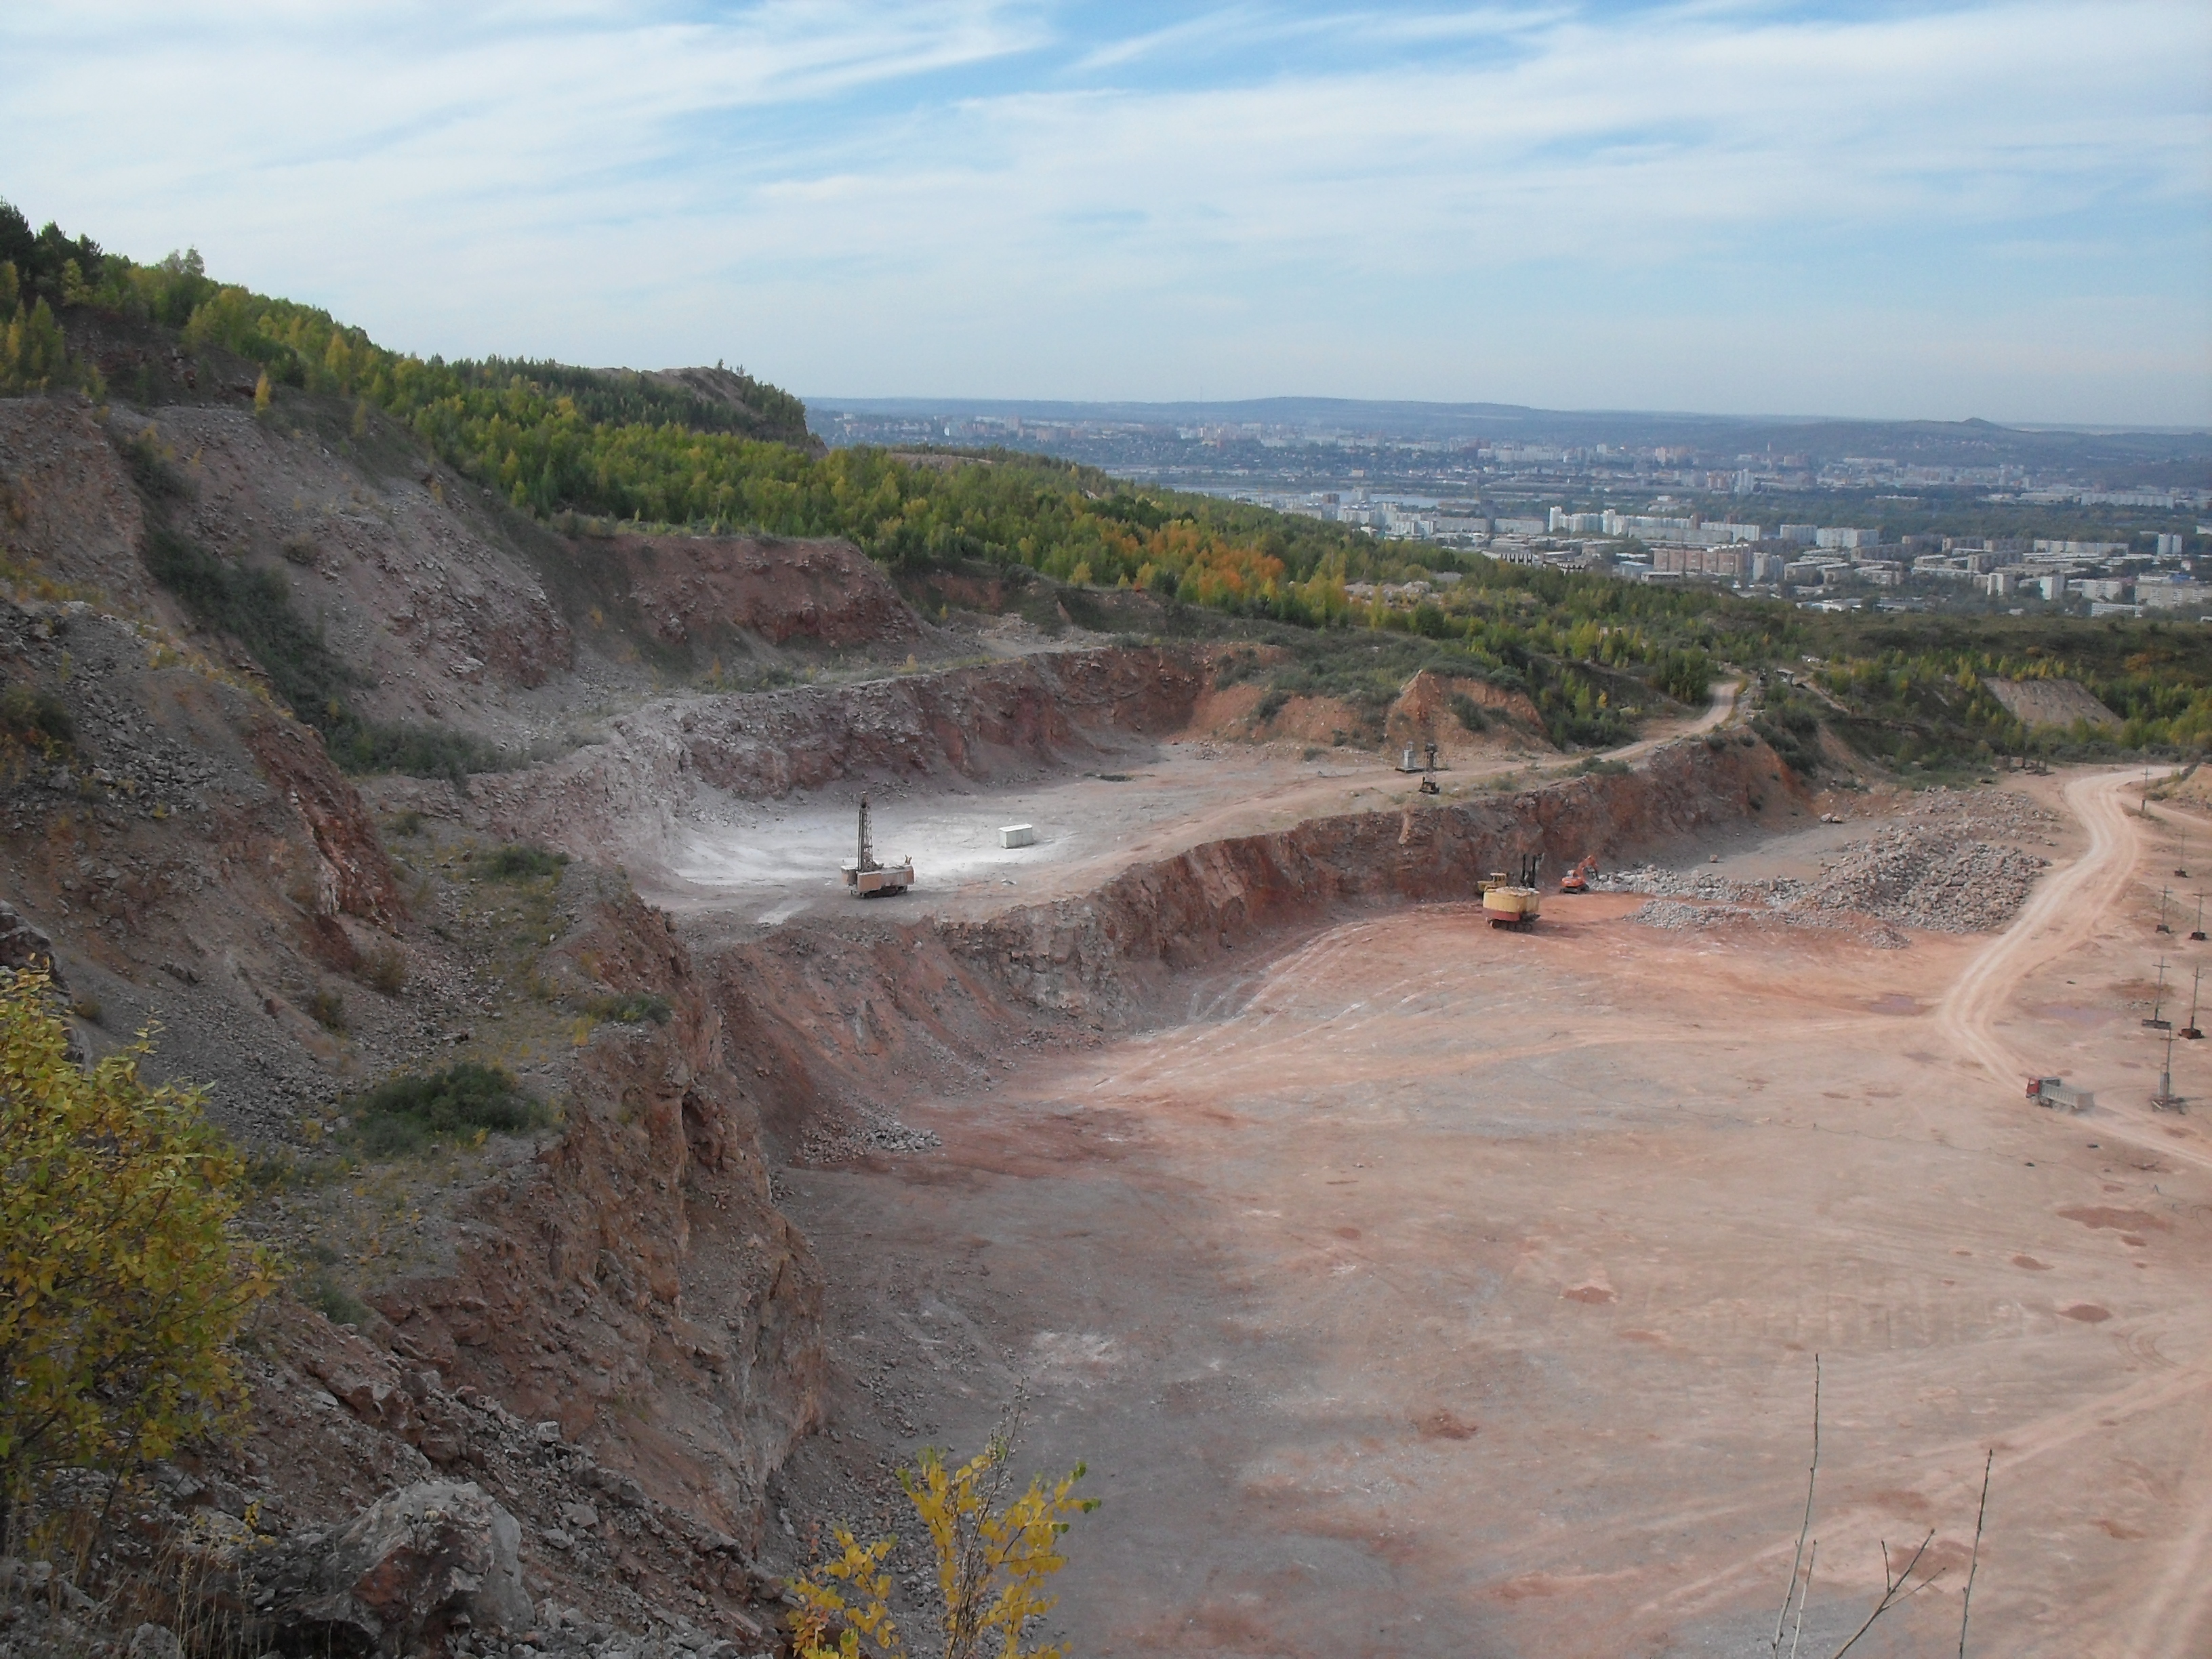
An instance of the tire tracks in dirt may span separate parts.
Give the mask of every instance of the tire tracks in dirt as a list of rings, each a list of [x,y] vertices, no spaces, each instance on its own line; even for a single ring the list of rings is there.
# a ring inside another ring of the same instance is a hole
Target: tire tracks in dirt
[[[1997,1022],[2030,974],[2086,944],[2120,910],[2141,856],[2142,832],[2121,801],[2122,792],[2142,775],[2133,771],[2099,774],[2068,784],[2063,798],[2089,833],[2089,846],[2070,865],[2040,884],[2013,925],[1967,967],[1930,1015],[1939,1031],[1953,1047],[2002,1085],[2039,1074],[2042,1063],[2027,1059],[1997,1031]],[[2106,1107],[2106,1133],[2165,1156],[2212,1170],[2212,1156],[2149,1133],[2149,1127],[2117,1107]]]
[[[2068,784],[2063,798],[2089,834],[2088,847],[2068,867],[2040,885],[2014,925],[1968,966],[1932,1013],[1938,1029],[1954,1047],[2001,1083],[2038,1072],[1996,1030],[1997,1021],[2031,973],[2087,943],[2124,904],[2142,853],[2142,832],[2123,805],[2123,792],[2141,776],[2133,771],[2094,775]],[[2175,1509],[2191,1520],[2141,1591],[2132,1596],[2127,1628],[2112,1645],[2084,1649],[2143,1659],[2184,1650],[2212,1615],[2212,1434],[2199,1432],[2175,1494]],[[2042,1455],[2106,1428],[2116,1418],[2177,1407],[2212,1382],[2203,1365],[2160,1356],[2166,1369],[2133,1386],[1998,1436],[2008,1462]],[[2106,1107],[2100,1131],[2200,1168],[2212,1168],[2212,1158],[2154,1135],[2114,1108]]]

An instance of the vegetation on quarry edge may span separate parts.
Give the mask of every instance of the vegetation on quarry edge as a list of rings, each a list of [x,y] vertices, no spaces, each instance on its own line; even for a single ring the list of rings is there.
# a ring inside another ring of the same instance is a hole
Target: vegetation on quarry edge
[[[1783,604],[1697,588],[1658,588],[1370,538],[1351,527],[1114,479],[1093,470],[1016,452],[904,454],[811,446],[799,400],[738,372],[734,398],[710,398],[681,379],[505,359],[451,362],[394,352],[318,309],[210,279],[193,252],[143,266],[50,224],[34,235],[19,211],[0,203],[0,393],[75,387],[107,396],[95,366],[70,356],[61,318],[75,308],[166,333],[191,352],[223,351],[261,366],[255,407],[266,414],[276,386],[379,410],[514,508],[587,538],[607,521],[848,539],[881,563],[907,569],[975,561],[1022,567],[1073,588],[1126,587],[1220,619],[1188,631],[1326,639],[1263,672],[1271,700],[1347,688],[1370,702],[1380,666],[1342,648],[1363,635],[1413,635],[1387,657],[1528,694],[1553,743],[1585,748],[1625,741],[1656,696],[1695,703],[1721,661],[1752,669],[1788,666],[1812,688],[1792,703],[1800,732],[1777,711],[1765,721],[1794,764],[1817,766],[1822,725],[1861,752],[1893,767],[1977,766],[1996,754],[2201,750],[2212,742],[2212,648],[2190,624],[2053,618],[1811,616]],[[155,538],[149,561],[203,624],[233,632],[270,674],[278,694],[349,769],[457,775],[503,763],[492,750],[456,732],[372,726],[348,709],[344,668],[289,606],[282,576],[212,568],[215,557]],[[2117,726],[2029,729],[1987,690],[1992,678],[2075,679],[2120,717]],[[1456,576],[1408,607],[1354,598],[1352,584]]]
[[[1081,1464],[1048,1487],[1041,1477],[1013,1496],[1013,1434],[1010,1421],[973,1458],[954,1468],[935,1447],[921,1447],[915,1467],[899,1471],[900,1484],[931,1542],[939,1600],[941,1659],[978,1659],[988,1651],[1006,1659],[1066,1659],[1060,1645],[1024,1646],[1029,1630],[1057,1603],[1043,1585],[1066,1565],[1059,1546],[1073,1516],[1095,1510],[1101,1500],[1076,1498],[1073,1489],[1087,1471]],[[866,1544],[840,1526],[832,1534],[839,1553],[790,1585],[798,1604],[794,1646],[801,1659],[905,1659],[913,1650],[893,1621],[888,1602],[892,1583],[883,1565],[896,1542],[889,1538]]]
[[[203,1117],[200,1091],[144,1083],[138,1067],[152,1049],[147,1035],[85,1070],[72,1055],[51,979],[38,972],[9,972],[0,982],[0,1557],[9,1553],[12,1518],[50,1471],[81,1468],[119,1474],[166,1455],[185,1440],[222,1426],[240,1396],[240,1374],[230,1343],[247,1312],[275,1285],[275,1261],[237,1232],[244,1163]]]

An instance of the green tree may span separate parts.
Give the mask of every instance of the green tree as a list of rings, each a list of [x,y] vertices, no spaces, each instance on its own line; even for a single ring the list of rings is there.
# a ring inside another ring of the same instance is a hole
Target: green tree
[[[50,1470],[65,1466],[118,1470],[166,1455],[186,1437],[218,1428],[240,1395],[237,1362],[229,1344],[246,1311],[272,1286],[272,1261],[236,1231],[242,1161],[204,1121],[200,1091],[145,1084],[138,1072],[151,1047],[148,1036],[85,1071],[72,1060],[46,975],[21,972],[0,985],[0,1554],[6,1554],[14,1511]]]
[[[61,329],[47,301],[42,296],[27,307],[18,305],[12,318],[0,331],[0,392],[43,392],[67,377],[67,349]]]

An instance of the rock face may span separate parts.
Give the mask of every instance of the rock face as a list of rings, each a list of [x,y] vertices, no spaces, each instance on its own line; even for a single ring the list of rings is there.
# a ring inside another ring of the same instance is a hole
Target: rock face
[[[734,697],[660,701],[612,722],[608,740],[528,773],[473,778],[469,801],[458,804],[471,826],[507,838],[541,840],[578,855],[649,864],[676,847],[678,817],[701,790],[749,799],[770,799],[850,779],[988,781],[1095,758],[1121,734],[1158,734],[1182,729],[1206,681],[1198,654],[1167,649],[1103,648],[1039,655],[927,676]],[[422,803],[455,810],[446,785],[422,786]]]
[[[18,971],[44,972],[52,975],[58,986],[64,983],[53,961],[52,940],[45,933],[28,923],[9,905],[0,902],[0,967]]]
[[[795,1439],[821,1419],[824,1368],[818,1278],[804,1242],[772,1205],[756,1107],[726,1064],[723,1018],[664,918],[632,899],[605,909],[562,948],[591,957],[603,984],[669,998],[669,1022],[605,1032],[577,1060],[564,1134],[532,1161],[481,1188],[467,1206],[452,1272],[397,1283],[374,1297],[396,1352],[497,1398],[529,1419],[547,1421],[662,1502],[683,1507],[740,1536],[757,1536],[765,1484]],[[409,1406],[387,1389],[354,1410],[399,1424]]]
[[[137,556],[144,526],[142,506],[125,465],[87,406],[72,398],[0,399],[0,541],[15,558],[81,593],[97,591],[136,615],[157,614],[155,591]]]
[[[339,911],[389,928],[404,918],[404,908],[392,867],[356,791],[339,774],[315,736],[295,723],[271,719],[257,723],[246,739],[271,786],[280,791],[311,835],[319,856],[316,914],[325,916]]]
[[[617,538],[611,545],[629,575],[631,594],[656,639],[669,646],[690,647],[694,656],[757,638],[779,645],[799,636],[835,647],[913,640],[921,633],[917,620],[879,568],[849,544],[839,541],[782,541],[749,538],[665,536]],[[596,543],[583,549],[605,557]]]
[[[1393,746],[1437,742],[1446,758],[1462,753],[1493,749],[1512,737],[1523,743],[1543,740],[1542,715],[1525,693],[1506,690],[1475,678],[1441,676],[1425,669],[1409,681],[1389,711],[1384,726],[1388,742]],[[1466,697],[1485,711],[1485,718],[1504,731],[1483,734],[1469,732],[1455,710],[1454,696]]]
[[[429,1480],[403,1488],[371,1504],[332,1538],[300,1539],[275,1577],[277,1601],[267,1621],[283,1645],[319,1653],[398,1656],[440,1646],[454,1629],[520,1631],[528,1626],[533,1611],[520,1574],[519,1524],[474,1483]]]

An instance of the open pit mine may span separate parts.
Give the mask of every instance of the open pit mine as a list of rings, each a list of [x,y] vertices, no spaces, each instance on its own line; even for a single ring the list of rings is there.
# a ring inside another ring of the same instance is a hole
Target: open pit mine
[[[1044,1635],[1082,1655],[1829,1655],[1889,1601],[1856,1652],[1978,1654],[2158,1656],[2212,1652],[2212,1146],[2144,1014],[2154,913],[2212,817],[2100,771],[1814,793],[1751,729],[1752,684],[1589,768],[1493,687],[1486,731],[1454,724],[1429,677],[1407,685],[1373,742],[1322,697],[1273,707],[1127,600],[1114,634],[1040,622],[974,572],[909,592],[843,544],[556,532],[387,436],[374,465],[232,405],[128,413],[60,397],[0,402],[0,667],[67,715],[5,773],[3,960],[52,967],[88,1058],[156,1028],[150,1075],[204,1084],[210,1118],[255,1160],[250,1230],[283,1254],[284,1284],[248,1327],[242,1433],[165,1460],[107,1575],[188,1570],[236,1653],[634,1656],[788,1652],[792,1579],[834,1550],[833,1528],[890,1539],[893,1613],[929,1629],[936,1577],[896,1475],[926,1444],[974,1452],[1018,1400],[1020,1469],[1089,1468]],[[476,760],[442,776],[341,773],[233,636],[198,625],[148,561],[168,538],[289,584],[365,720],[466,734]],[[534,1114],[509,1129],[410,1140],[368,1101],[379,1085],[471,1063],[509,1074]],[[0,1653],[94,1637],[98,1607],[48,1578],[8,1598]],[[2094,1097],[2083,1113],[2027,1097],[2043,1077]]]

